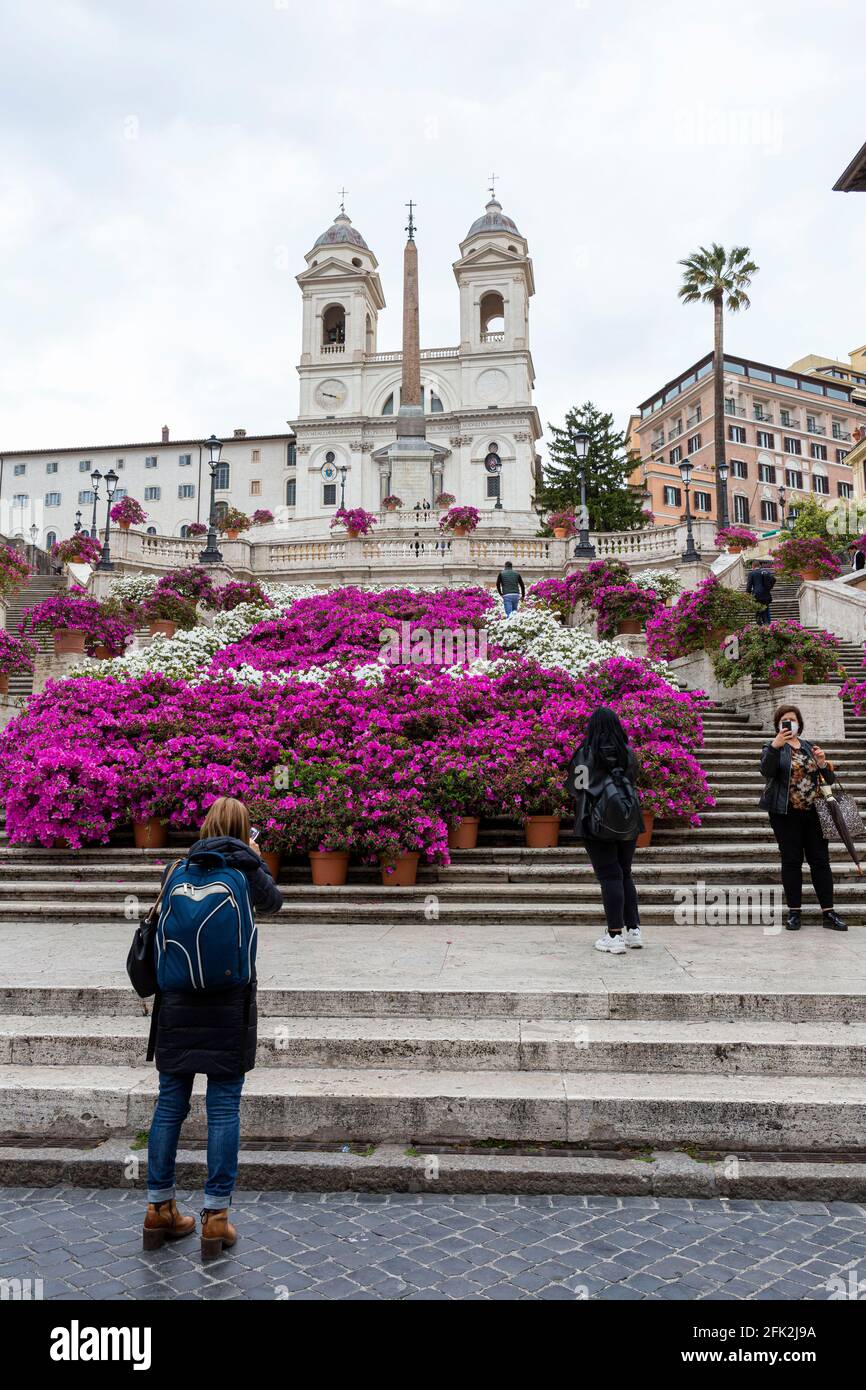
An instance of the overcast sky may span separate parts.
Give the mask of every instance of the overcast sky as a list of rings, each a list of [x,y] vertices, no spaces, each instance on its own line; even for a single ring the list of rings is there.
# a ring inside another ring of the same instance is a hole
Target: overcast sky
[[[458,294],[451,267],[495,170],[502,204],[529,240],[538,285],[531,318],[537,404],[545,425],[585,398],[613,411],[620,425],[637,403],[711,347],[711,311],[677,302],[678,259],[709,240],[750,245],[759,267],[751,311],[728,323],[729,350],[784,366],[808,352],[842,356],[866,340],[866,196],[832,194],[831,186],[866,138],[864,0],[725,0],[401,0],[0,0],[0,449],[151,440],[168,423],[175,438],[282,430],[297,408],[301,297],[294,281],[316,236],[332,222],[345,183],[348,211],[378,258],[388,307],[380,319],[379,350],[399,347],[401,260],[407,198],[418,200],[423,346],[450,346],[458,342]]]

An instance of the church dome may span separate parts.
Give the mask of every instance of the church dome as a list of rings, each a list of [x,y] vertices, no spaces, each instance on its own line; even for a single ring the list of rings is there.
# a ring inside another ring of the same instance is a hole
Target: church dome
[[[494,197],[487,204],[485,214],[474,222],[467,235],[467,239],[482,233],[492,233],[501,232],[521,236],[519,231],[514,221],[503,213],[501,203]]]
[[[333,224],[314,242],[314,249],[325,246],[343,244],[350,244],[365,250],[370,250],[361,234],[352,225],[351,220],[345,212],[341,212],[336,218]]]

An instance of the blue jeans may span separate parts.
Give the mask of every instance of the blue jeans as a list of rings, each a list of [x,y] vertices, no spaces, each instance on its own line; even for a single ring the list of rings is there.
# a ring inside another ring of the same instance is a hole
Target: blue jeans
[[[237,1174],[240,1136],[240,1099],[245,1077],[241,1076],[227,1081],[208,1078],[206,1101],[208,1138],[207,1143],[208,1175],[205,1191],[204,1208],[210,1210],[222,1210],[230,1205]],[[189,1112],[194,1075],[178,1075],[160,1072],[160,1088],[148,1141],[148,1203],[172,1200],[176,1194],[176,1157],[181,1127]]]
[[[518,611],[520,600],[519,594],[504,594],[503,600],[506,618],[509,618]]]

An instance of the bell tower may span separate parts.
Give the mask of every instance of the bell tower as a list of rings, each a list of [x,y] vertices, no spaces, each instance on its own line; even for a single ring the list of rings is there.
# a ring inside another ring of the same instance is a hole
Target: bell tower
[[[460,293],[460,351],[465,354],[494,350],[510,352],[529,351],[529,301],[535,292],[534,274],[527,243],[512,219],[503,213],[502,205],[493,193],[483,215],[474,222],[460,247],[461,257],[453,266]]]

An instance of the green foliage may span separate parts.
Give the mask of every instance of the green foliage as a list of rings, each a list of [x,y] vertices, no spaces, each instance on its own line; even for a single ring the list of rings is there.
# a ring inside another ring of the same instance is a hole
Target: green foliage
[[[791,534],[796,539],[820,539],[826,541],[833,548],[839,544],[838,536],[833,534],[830,527],[834,517],[834,510],[821,504],[814,496],[809,496],[801,500],[797,500],[797,516],[792,525]]]
[[[733,247],[728,253],[720,244],[712,243],[710,248],[703,247],[679,263],[684,269],[683,281],[678,293],[684,303],[704,302],[725,308],[732,313],[751,307],[747,290],[758,267],[750,258],[749,247]]]
[[[578,512],[581,503],[580,472],[584,468],[586,479],[586,500],[590,529],[594,531],[617,531],[645,525],[642,493],[628,488],[628,479],[637,462],[637,455],[630,451],[623,433],[615,429],[612,414],[600,411],[590,401],[568,412],[563,428],[550,424],[550,459],[544,469],[537,500],[547,513]],[[587,461],[581,465],[576,458],[573,436],[580,432],[588,433],[590,441]]]

